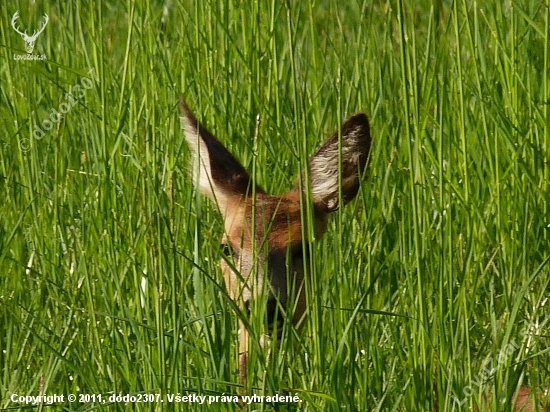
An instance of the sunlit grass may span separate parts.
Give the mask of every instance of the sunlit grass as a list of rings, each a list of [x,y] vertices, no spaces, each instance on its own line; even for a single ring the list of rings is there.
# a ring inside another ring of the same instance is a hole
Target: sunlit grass
[[[213,395],[238,394],[236,306],[228,299],[219,268],[222,222],[214,207],[195,192],[187,172],[188,151],[179,125],[178,98],[183,94],[201,121],[255,174],[259,185],[273,194],[288,191],[308,156],[348,115],[361,110],[369,115],[373,140],[369,171],[357,199],[332,217],[327,235],[312,248],[310,317],[300,334],[289,326],[271,354],[252,344],[248,392],[266,395],[297,393],[304,403],[253,405],[259,410],[472,410],[486,398],[492,411],[510,410],[509,398],[522,384],[540,388],[550,385],[548,321],[550,236],[549,185],[550,118],[549,49],[550,8],[547,2],[414,2],[264,2],[241,4],[227,0],[220,2],[74,2],[50,4],[11,1],[0,13],[0,119],[3,129],[0,156],[0,365],[0,408],[19,408],[9,400],[11,395],[145,393]],[[45,12],[51,19],[36,41],[34,53],[47,55],[47,61],[14,61],[13,54],[25,54],[24,42],[9,24],[16,10],[29,34]],[[74,106],[38,141],[31,132],[63,104],[92,68],[98,77]],[[235,410],[235,404],[184,405],[191,410]],[[257,153],[252,154],[256,115],[261,117]],[[94,404],[66,404],[67,409],[91,410]],[[476,383],[492,361],[493,372]],[[506,347],[510,352],[500,363],[495,360]],[[132,404],[137,411],[152,408],[147,404]]]

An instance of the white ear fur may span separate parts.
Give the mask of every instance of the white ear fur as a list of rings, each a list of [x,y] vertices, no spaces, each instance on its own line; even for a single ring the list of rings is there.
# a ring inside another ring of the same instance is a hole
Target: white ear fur
[[[344,122],[341,129],[341,142],[339,146],[339,134],[336,130],[311,158],[308,165],[311,182],[311,190],[314,203],[317,209],[327,213],[337,210],[340,206],[339,191],[340,183],[342,188],[342,204],[346,204],[356,196],[359,188],[360,177],[366,167],[371,140],[368,119],[365,114],[360,113],[351,117]],[[341,169],[338,167],[341,160]],[[338,154],[341,147],[341,155]]]
[[[341,127],[341,132],[335,131],[319,149],[311,157],[308,165],[313,201],[317,210],[327,214],[346,204],[356,196],[359,188],[360,177],[366,167],[371,142],[368,118],[365,114],[359,113],[347,119]],[[182,126],[192,154],[191,164],[194,181],[198,189],[218,205],[223,215],[227,216],[230,202],[240,202],[252,193],[252,181],[243,167],[196,119],[183,98],[181,98],[182,115]],[[257,186],[256,193],[266,193]],[[342,189],[342,200],[339,196],[340,185]]]
[[[186,104],[185,100],[181,97],[180,101],[183,115],[182,124],[186,139],[190,147],[192,155],[191,159],[193,178],[198,189],[218,205],[223,215],[227,215],[230,202],[239,202],[252,193],[252,183],[250,177],[243,167],[218,141],[214,136],[199,123]],[[264,192],[257,186],[256,193]]]
[[[201,137],[195,122],[190,119],[185,112],[181,118],[185,137],[191,150],[192,155],[190,161],[193,180],[197,188],[200,192],[208,197],[218,205],[223,211],[226,206],[226,201],[225,196],[217,196],[216,193],[210,167],[210,157],[205,143]]]

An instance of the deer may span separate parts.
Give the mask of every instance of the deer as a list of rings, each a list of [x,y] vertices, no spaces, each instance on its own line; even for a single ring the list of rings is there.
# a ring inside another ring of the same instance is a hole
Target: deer
[[[518,412],[533,412],[535,409],[535,404],[533,401],[533,395],[536,395],[537,401],[537,410],[540,412],[545,412],[550,405],[550,387],[545,388],[545,390],[537,390],[527,386],[522,386],[517,389],[506,399],[505,403],[512,406],[511,410]],[[493,394],[489,392],[489,396],[482,399],[482,411],[491,412],[491,402]],[[473,410],[477,412],[478,408],[474,406]],[[500,407],[504,407],[504,402],[502,402]]]
[[[25,42],[25,49],[28,54],[32,54],[35,44],[37,38],[44,30],[49,20],[48,14],[44,14],[42,27],[38,30],[33,32],[33,36],[29,36],[26,34],[26,30],[23,32],[17,27],[16,22],[19,17],[19,12],[17,11],[13,16],[11,22],[13,28],[17,33],[21,35],[21,36]]]
[[[191,153],[191,173],[197,189],[216,204],[224,220],[224,233],[221,241],[223,250],[228,257],[219,260],[228,296],[247,314],[254,306],[253,302],[266,302],[265,311],[270,330],[279,331],[285,319],[299,326],[307,314],[304,265],[305,246],[313,239],[307,239],[307,233],[313,233],[316,240],[326,231],[329,215],[354,199],[359,192],[361,179],[367,167],[371,142],[369,120],[363,112],[350,116],[309,159],[308,170],[299,176],[293,189],[279,196],[269,194],[256,184],[241,164],[197,119],[188,106],[185,99],[181,96],[182,128]],[[238,361],[240,382],[244,385],[246,381],[249,334],[244,322],[239,318],[239,344]],[[309,230],[301,211],[309,188],[313,209],[313,221]]]

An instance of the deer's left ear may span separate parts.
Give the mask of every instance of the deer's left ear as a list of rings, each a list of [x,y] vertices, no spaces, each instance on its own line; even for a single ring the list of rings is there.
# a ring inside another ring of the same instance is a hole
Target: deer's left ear
[[[191,150],[192,156],[191,162],[194,180],[198,189],[216,203],[224,216],[227,214],[229,203],[233,201],[238,202],[247,196],[252,194],[252,182],[250,177],[243,167],[218,141],[215,137],[198,122],[182,97],[180,101],[182,112],[182,123],[187,141]],[[255,192],[262,192],[258,187]]]
[[[371,142],[369,122],[367,116],[363,113],[358,113],[347,119],[341,127],[341,145],[339,145],[339,134],[337,129],[328,139],[310,158],[308,165],[311,182],[311,189],[314,203],[317,210],[327,213],[337,210],[340,206],[339,191],[339,186],[341,182],[342,192],[342,201],[343,205],[354,199],[359,189],[360,176],[366,168]],[[341,169],[338,167],[341,160]]]

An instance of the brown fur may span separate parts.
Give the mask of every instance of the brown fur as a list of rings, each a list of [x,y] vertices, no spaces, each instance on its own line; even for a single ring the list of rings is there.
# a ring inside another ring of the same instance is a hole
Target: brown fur
[[[533,392],[531,387],[525,386],[518,389],[508,401],[510,406],[513,402],[515,406],[513,410],[517,412],[531,412],[535,411],[532,399],[533,399]],[[538,409],[539,412],[545,412],[550,405],[549,388],[544,391],[537,392],[537,399],[539,400]],[[488,398],[482,405],[482,410],[489,412],[491,409],[490,402]],[[476,412],[477,408],[475,408]]]
[[[181,102],[185,135],[193,156],[191,162],[195,182],[200,190],[217,204],[224,219],[225,232],[223,241],[232,252],[236,273],[224,258],[220,263],[229,296],[237,302],[247,307],[251,300],[263,293],[268,293],[268,316],[282,309],[281,315],[290,317],[297,325],[305,315],[307,306],[305,296],[303,261],[294,258],[295,252],[300,252],[304,244],[314,239],[303,239],[303,234],[311,230],[303,230],[300,206],[305,195],[299,188],[308,188],[303,174],[293,190],[281,196],[268,195],[254,183],[240,163],[199,123],[182,98]],[[359,113],[348,118],[343,124],[340,131],[335,131],[311,158],[308,165],[314,213],[314,227],[315,239],[324,233],[329,213],[348,203],[357,195],[360,185],[360,178],[366,168],[371,140],[368,120],[365,114]],[[241,382],[246,382],[248,334],[243,324],[239,321],[239,362]],[[288,296],[291,290],[296,296]],[[289,277],[292,284],[286,284]]]

